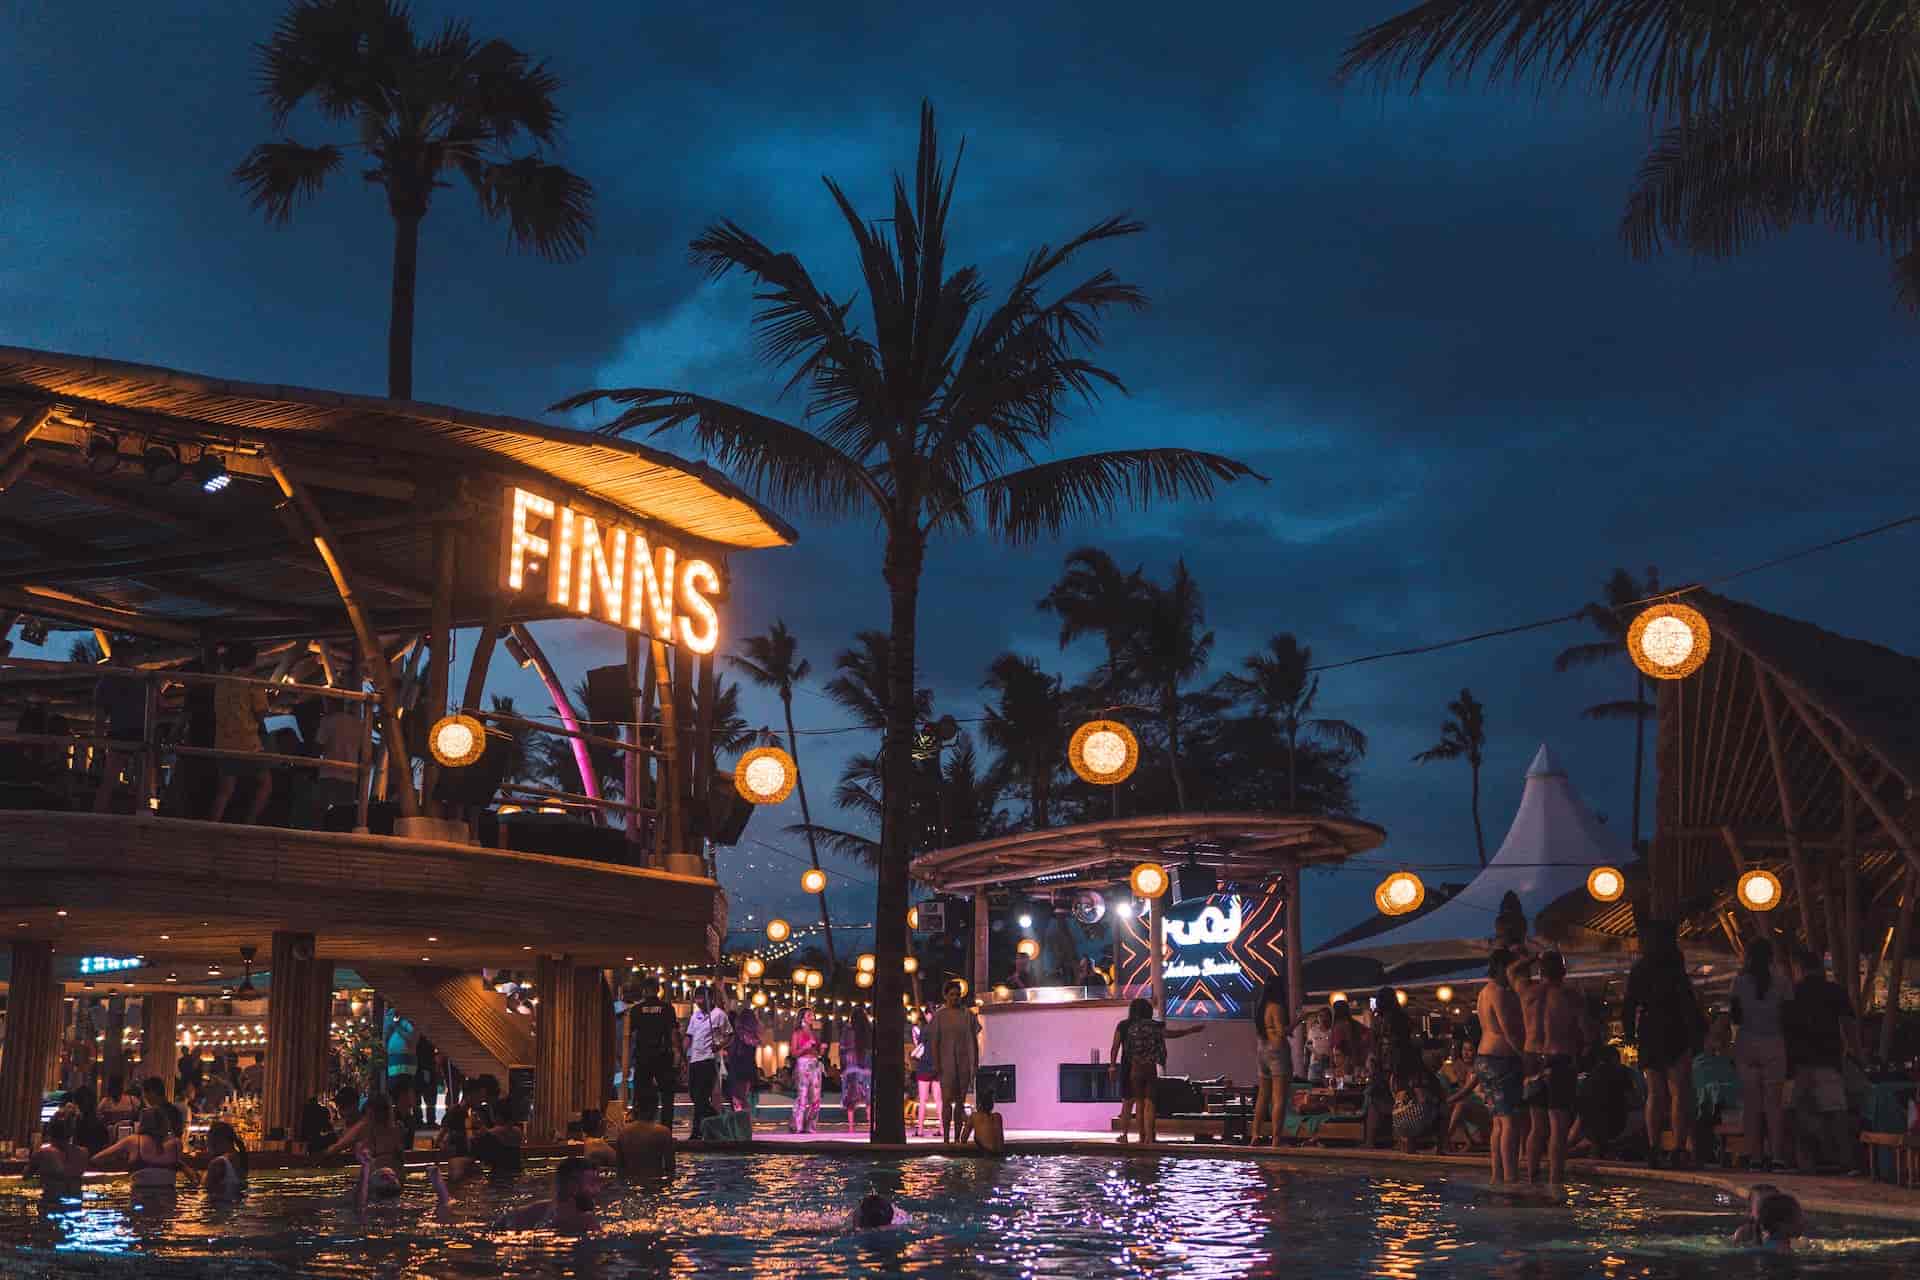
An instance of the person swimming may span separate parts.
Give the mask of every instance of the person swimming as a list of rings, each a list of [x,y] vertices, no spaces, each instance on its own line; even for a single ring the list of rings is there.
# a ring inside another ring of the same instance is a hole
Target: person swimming
[[[44,1196],[53,1197],[78,1194],[90,1159],[87,1149],[75,1141],[76,1117],[64,1107],[47,1123],[44,1143],[34,1153],[28,1172],[42,1181]]]
[[[361,1170],[353,1198],[357,1207],[364,1212],[370,1201],[397,1202],[403,1190],[400,1178],[392,1167],[376,1163],[376,1155],[363,1143],[356,1147],[354,1153]],[[434,1215],[443,1220],[447,1218],[453,1202],[440,1166],[436,1163],[429,1167],[428,1178],[436,1197]]]
[[[591,1232],[599,1228],[594,1195],[599,1190],[598,1175],[589,1161],[579,1156],[571,1156],[562,1160],[555,1168],[551,1198],[520,1209],[506,1218],[504,1225],[511,1231],[550,1227],[558,1231]]]
[[[202,1182],[203,1190],[212,1195],[231,1196],[238,1195],[246,1189],[249,1166],[249,1153],[232,1125],[224,1121],[217,1121],[210,1125],[207,1136],[208,1159]]]
[[[95,1159],[101,1163],[125,1155],[133,1187],[140,1189],[173,1189],[180,1162],[180,1142],[173,1132],[171,1116],[161,1108],[149,1106],[141,1112],[135,1133],[101,1151]]]
[[[849,1232],[876,1230],[894,1225],[903,1218],[885,1197],[876,1192],[869,1191],[850,1214],[845,1225],[845,1230]]]
[[[1797,1198],[1770,1184],[1756,1184],[1749,1189],[1748,1215],[1731,1239],[1733,1244],[1771,1248],[1784,1252],[1792,1252],[1794,1240],[1806,1234],[1805,1216]]]

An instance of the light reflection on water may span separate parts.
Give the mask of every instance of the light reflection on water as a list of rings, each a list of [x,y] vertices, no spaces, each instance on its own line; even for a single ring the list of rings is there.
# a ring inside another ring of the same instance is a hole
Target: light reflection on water
[[[1826,1237],[1792,1259],[1730,1251],[1724,1243],[1738,1210],[1708,1192],[1628,1183],[1579,1185],[1561,1203],[1491,1194],[1460,1170],[1381,1173],[1354,1166],[1295,1167],[1241,1160],[1105,1156],[874,1160],[767,1154],[690,1157],[674,1185],[619,1188],[603,1209],[604,1232],[588,1239],[495,1229],[501,1214],[532,1199],[544,1169],[512,1191],[460,1186],[453,1222],[434,1221],[424,1185],[412,1187],[403,1203],[359,1212],[346,1200],[347,1171],[262,1174],[239,1204],[210,1203],[197,1193],[131,1195],[124,1183],[97,1182],[80,1199],[42,1204],[35,1188],[0,1180],[0,1274],[12,1276],[428,1277],[594,1280],[743,1274],[771,1280],[830,1275],[1069,1277],[1101,1275],[1229,1280],[1282,1273],[1328,1280],[1418,1280],[1463,1274],[1513,1280],[1721,1280],[1799,1276],[1920,1277],[1920,1240],[1858,1224],[1820,1223]],[[870,1188],[889,1196],[911,1216],[898,1228],[849,1237],[837,1229],[850,1206]]]

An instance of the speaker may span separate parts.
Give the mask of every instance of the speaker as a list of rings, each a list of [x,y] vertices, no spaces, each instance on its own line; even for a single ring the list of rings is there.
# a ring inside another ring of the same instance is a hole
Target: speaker
[[[1181,902],[1209,897],[1218,892],[1218,877],[1212,869],[1200,865],[1195,861],[1190,860],[1176,868],[1176,901]]]
[[[1206,1108],[1202,1091],[1189,1077],[1161,1076],[1154,1081],[1154,1103],[1156,1112],[1163,1117],[1204,1112]]]
[[[636,693],[629,682],[627,668],[623,664],[594,668],[587,671],[585,689],[585,714],[589,720],[596,722],[597,726],[592,732],[611,737],[620,736],[615,727],[633,719],[633,700]]]

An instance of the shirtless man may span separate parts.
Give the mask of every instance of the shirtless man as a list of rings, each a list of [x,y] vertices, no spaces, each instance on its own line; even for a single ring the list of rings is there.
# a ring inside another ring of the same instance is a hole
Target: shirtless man
[[[1479,1094],[1493,1119],[1489,1147],[1492,1183],[1518,1182],[1520,1131],[1517,1124],[1523,1101],[1521,1047],[1525,1038],[1521,1002],[1510,986],[1509,972],[1515,961],[1507,948],[1494,949],[1488,963],[1489,982],[1479,992],[1476,1011],[1483,1030],[1472,1068]]]
[[[1569,1132],[1577,1099],[1578,1059],[1585,1046],[1587,1031],[1584,1001],[1564,987],[1565,961],[1556,950],[1543,950],[1538,956],[1540,981],[1529,975],[1536,956],[1523,946],[1514,951],[1508,975],[1517,992],[1524,1025],[1525,1101],[1533,1115],[1527,1155],[1528,1182],[1537,1182],[1542,1154],[1547,1153],[1550,1185],[1563,1185]]]

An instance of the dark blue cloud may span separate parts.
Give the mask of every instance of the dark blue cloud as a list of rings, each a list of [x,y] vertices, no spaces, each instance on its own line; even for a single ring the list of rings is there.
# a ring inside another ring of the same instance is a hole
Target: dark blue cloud
[[[1473,89],[1408,96],[1330,84],[1343,41],[1394,6],[1371,1],[1298,15],[1283,6],[1017,5],[670,6],[463,4],[460,14],[549,58],[569,86],[567,158],[600,186],[600,231],[586,260],[561,268],[511,254],[461,190],[446,191],[426,224],[417,364],[421,398],[524,414],[596,381],[681,385],[791,413],[752,356],[745,285],[704,283],[685,263],[686,240],[721,215],[800,255],[838,293],[854,286],[845,232],[817,179],[835,174],[861,207],[883,213],[889,169],[909,162],[918,99],[932,96],[950,137],[968,139],[955,226],[959,254],[1004,283],[1029,246],[1127,209],[1151,229],[1106,257],[1154,296],[1152,311],[1116,320],[1106,358],[1132,389],[1077,414],[1069,447],[1180,441],[1239,453],[1272,478],[1213,503],[1122,517],[1035,549],[948,541],[931,556],[923,631],[926,679],[956,713],[973,708],[986,659],[1010,645],[1077,673],[1096,655],[1056,652],[1052,622],[1031,610],[1068,547],[1091,539],[1160,573],[1184,555],[1205,585],[1222,664],[1288,628],[1331,660],[1566,611],[1591,596],[1611,567],[1658,564],[1670,580],[1705,575],[1903,512],[1920,472],[1909,429],[1914,325],[1892,311],[1880,255],[1826,233],[1801,232],[1730,263],[1630,262],[1614,230],[1647,123],[1619,108]],[[265,35],[273,6],[239,1],[192,10],[139,4],[16,7],[1,39],[0,339],[271,381],[380,390],[390,229],[379,201],[348,174],[284,231],[251,216],[225,174],[268,127],[250,88],[250,45]],[[1579,720],[1580,707],[1625,692],[1623,671],[1553,675],[1553,652],[1582,636],[1571,628],[1328,674],[1322,702],[1373,735],[1357,796],[1392,839],[1373,864],[1471,860],[1464,767],[1410,765],[1463,684],[1487,702],[1492,735],[1482,808],[1497,843],[1537,743],[1550,740],[1588,797],[1623,829],[1629,809],[1629,731]],[[805,521],[798,549],[739,558],[733,633],[785,617],[821,671],[857,628],[885,625],[872,528]],[[1919,620],[1910,594],[1885,591],[1911,534],[1739,583],[1754,601],[1900,646]],[[737,914],[805,916],[787,803],[729,864]],[[1362,912],[1375,869],[1314,881],[1308,919],[1323,934]],[[554,647],[576,667],[618,658],[613,636],[583,624],[552,628]],[[805,739],[816,800],[859,734]],[[870,890],[852,878],[834,887],[835,912],[867,920]],[[807,693],[795,711],[814,728],[844,723],[838,709]],[[533,705],[534,685],[510,674],[502,685]],[[777,724],[778,707],[753,695],[751,715]]]

